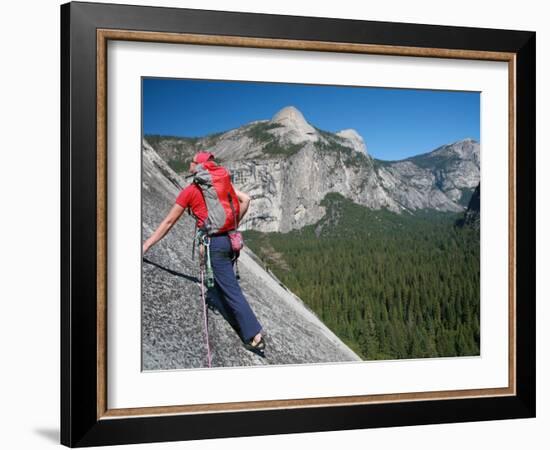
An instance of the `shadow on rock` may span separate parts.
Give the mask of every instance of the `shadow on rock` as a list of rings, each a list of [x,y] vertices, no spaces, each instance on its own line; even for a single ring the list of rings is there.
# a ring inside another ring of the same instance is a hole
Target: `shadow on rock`
[[[146,264],[150,264],[175,276],[181,277],[193,282],[197,282],[197,284],[200,280],[195,276],[192,276],[181,273],[171,269],[167,268],[144,257],[143,260]]]

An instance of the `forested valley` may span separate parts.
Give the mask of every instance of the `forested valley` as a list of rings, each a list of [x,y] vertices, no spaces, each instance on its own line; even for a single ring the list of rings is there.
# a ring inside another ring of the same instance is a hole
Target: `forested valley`
[[[263,233],[249,230],[244,233],[246,243],[260,258],[265,266],[316,313],[326,325],[364,360],[376,360],[480,355],[480,250],[479,229],[456,225],[463,214],[425,210],[398,214],[384,210],[373,210],[356,204],[338,194],[328,194],[321,204],[326,207],[326,214],[318,223],[287,233]]]

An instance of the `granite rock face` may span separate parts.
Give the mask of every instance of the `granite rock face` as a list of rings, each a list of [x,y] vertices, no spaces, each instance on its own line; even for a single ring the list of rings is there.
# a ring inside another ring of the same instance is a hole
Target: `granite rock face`
[[[317,142],[320,138],[319,134],[305,119],[301,112],[293,106],[288,106],[279,111],[272,119],[271,122],[279,126],[274,128],[271,134],[277,137],[279,137],[282,144],[302,144],[308,142]]]
[[[367,148],[365,143],[362,137],[358,134],[356,130],[350,129],[345,129],[335,134],[345,140],[342,141],[342,145],[349,147],[361,153],[367,154]]]
[[[145,254],[142,269],[142,370],[163,370],[207,367],[207,349],[197,256],[192,258],[193,219],[185,213],[166,236]],[[217,309],[208,308],[208,334],[213,367],[221,367],[359,361],[359,357],[335,336],[300,299],[278,282],[276,278],[265,271],[255,255],[246,246],[239,259],[240,284],[247,299],[267,334],[265,358],[245,349],[237,333]],[[143,144],[142,213],[143,240],[153,232],[172,206],[181,186],[185,183],[148,144]]]
[[[227,132],[192,140],[183,138],[165,138],[151,144],[164,160],[177,169],[177,161],[189,161],[195,152],[201,150],[211,151],[222,164],[231,171],[235,187],[253,196],[249,212],[241,225],[241,229],[253,229],[266,232],[276,231],[287,232],[316,222],[326,213],[320,203],[327,193],[337,192],[359,204],[374,209],[386,208],[397,213],[429,208],[444,211],[464,211],[471,195],[480,180],[479,144],[471,138],[442,146],[430,152],[400,161],[381,161],[370,156],[363,138],[354,130],[347,129],[333,134],[312,126],[294,106],[282,108],[271,120],[259,120]]]

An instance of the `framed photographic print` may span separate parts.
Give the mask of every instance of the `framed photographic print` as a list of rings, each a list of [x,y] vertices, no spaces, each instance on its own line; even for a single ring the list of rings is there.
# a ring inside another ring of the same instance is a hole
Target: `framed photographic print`
[[[535,417],[535,36],[533,32],[73,2],[61,6],[61,175],[62,226],[61,369],[61,442],[70,447]]]

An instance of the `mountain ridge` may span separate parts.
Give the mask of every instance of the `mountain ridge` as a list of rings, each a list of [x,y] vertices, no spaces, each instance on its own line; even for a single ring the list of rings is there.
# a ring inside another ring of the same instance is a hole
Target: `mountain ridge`
[[[324,215],[323,198],[328,192],[338,192],[355,202],[373,209],[386,209],[399,213],[406,211],[413,212],[419,209],[433,209],[443,211],[464,211],[475,188],[479,183],[479,143],[469,138],[441,146],[429,152],[396,161],[379,160],[368,154],[366,142],[355,130],[345,129],[335,133],[322,130],[308,123],[302,113],[291,105],[280,110],[269,120],[257,120],[234,129],[200,138],[181,138],[143,137],[175,171],[185,171],[194,153],[201,150],[211,151],[222,164],[230,170],[235,187],[250,194],[253,200],[247,218],[241,225],[242,229],[285,232],[314,223]]]

